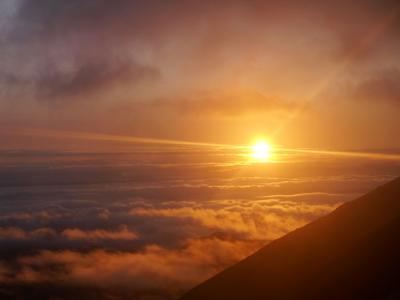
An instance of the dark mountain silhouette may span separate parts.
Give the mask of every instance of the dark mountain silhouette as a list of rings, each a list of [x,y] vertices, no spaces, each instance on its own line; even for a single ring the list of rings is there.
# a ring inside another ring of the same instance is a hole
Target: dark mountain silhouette
[[[288,234],[264,247],[254,254],[196,287],[183,296],[180,300],[256,300],[260,299],[273,300],[331,300],[364,299],[389,300],[400,299],[400,178],[392,181],[353,201],[345,203],[330,214],[318,220]]]

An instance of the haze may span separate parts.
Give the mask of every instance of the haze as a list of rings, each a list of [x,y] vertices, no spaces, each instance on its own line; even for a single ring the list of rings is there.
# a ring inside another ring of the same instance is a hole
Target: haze
[[[400,170],[400,6],[397,0],[319,1],[315,0],[272,1],[268,0],[197,1],[126,0],[5,0],[0,2],[0,299],[176,299],[193,287],[272,241],[332,211],[340,205],[397,176]]]

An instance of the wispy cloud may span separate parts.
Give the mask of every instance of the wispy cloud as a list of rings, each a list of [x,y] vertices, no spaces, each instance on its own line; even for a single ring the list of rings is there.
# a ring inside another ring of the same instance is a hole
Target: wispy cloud
[[[138,238],[138,234],[128,229],[126,225],[122,225],[120,229],[116,231],[100,230],[101,229],[93,230],[82,230],[78,228],[68,229],[64,229],[61,234],[65,237],[72,240],[97,240],[101,239],[122,240],[132,240]]]
[[[18,261],[18,268],[16,269],[6,264],[0,265],[0,279],[3,284],[26,283],[30,284],[39,283],[49,283],[58,284],[62,282],[66,286],[82,285],[95,288],[114,287],[126,292],[127,290],[139,292],[143,291],[154,290],[170,296],[178,293],[211,276],[225,267],[247,256],[260,246],[260,242],[223,240],[216,238],[196,240],[190,240],[180,249],[167,249],[154,245],[149,245],[142,251],[133,253],[121,252],[112,253],[101,250],[85,253],[69,251],[54,252],[50,251],[44,251],[37,255],[21,257]]]
[[[130,213],[135,216],[157,217],[180,218],[195,221],[206,227],[220,232],[224,234],[233,234],[249,240],[273,240],[305,224],[311,220],[332,211],[335,206],[329,205],[311,205],[280,200],[263,200],[248,202],[230,200],[221,208],[204,205],[197,205],[197,207],[161,208],[135,208]]]

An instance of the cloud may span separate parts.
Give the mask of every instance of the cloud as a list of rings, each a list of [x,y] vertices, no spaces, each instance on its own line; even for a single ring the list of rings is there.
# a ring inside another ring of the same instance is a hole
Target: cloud
[[[180,113],[203,114],[212,114],[232,116],[245,115],[251,113],[264,113],[267,111],[282,111],[291,110],[294,105],[287,101],[275,96],[265,95],[257,91],[234,89],[224,91],[220,90],[210,91],[198,92],[193,95],[177,96],[171,99],[162,99],[153,101],[149,103],[151,106],[169,108],[177,111]]]
[[[71,251],[44,251],[37,255],[21,257],[17,262],[18,268],[13,270],[12,266],[2,265],[0,278],[3,284],[11,285],[13,284],[52,283],[53,285],[82,286],[99,288],[110,287],[125,290],[133,290],[137,292],[149,290],[162,291],[169,294],[178,293],[211,276],[215,273],[250,254],[260,246],[260,242],[242,241],[233,241],[212,238],[206,239],[188,240],[184,247],[176,250],[163,248],[156,245],[149,245],[142,251],[134,253],[122,252],[110,252],[98,250],[87,253],[82,253]]]
[[[255,132],[265,131],[271,132],[296,108],[325,83],[336,88],[344,77],[346,82],[363,78],[362,70],[380,66],[383,58],[393,65],[398,65],[396,35],[398,28],[397,21],[389,25],[365,48],[362,42],[399,6],[394,0],[368,0],[368,6],[363,0],[326,2],[311,0],[289,1],[283,5],[274,1],[178,1],[119,1],[115,3],[89,0],[53,1],[45,0],[35,1],[19,0],[12,4],[5,5],[1,15],[0,46],[0,111],[2,122],[13,127],[19,126],[72,129],[146,136],[173,136],[186,139],[215,140],[228,139],[224,133],[229,130],[234,131],[236,140],[243,140]],[[279,138],[291,141],[301,126]],[[10,137],[9,147],[16,148],[17,139]],[[42,146],[21,137],[18,141]],[[350,53],[369,52],[353,58]],[[341,73],[358,75],[349,79]],[[307,121],[297,117],[294,123]],[[67,144],[79,146],[84,142]]]
[[[65,212],[61,213],[59,212],[44,210],[38,210],[40,211],[30,212],[14,212],[7,214],[1,214],[0,217],[0,222],[11,222],[15,223],[18,221],[23,221],[28,222],[37,221],[40,223],[44,223],[49,222],[52,220],[58,219],[62,217],[66,217],[69,215]]]
[[[52,238],[54,243],[56,237],[60,237],[72,240],[90,241],[95,240],[133,240],[138,238],[138,234],[133,231],[129,230],[126,225],[121,225],[119,230],[105,230],[101,229],[89,230],[84,230],[77,228],[67,228],[63,230],[59,233],[54,229],[45,227],[41,228],[37,228],[32,230],[26,230],[21,228],[15,227],[0,227],[0,240],[25,240],[29,239]]]
[[[156,69],[146,66],[135,64],[129,61],[113,63],[108,62],[104,63],[97,62],[93,63],[87,63],[79,66],[76,70],[64,72],[43,72],[42,77],[35,80],[34,83],[39,99],[45,98],[54,101],[71,97],[82,97],[86,99],[94,94],[104,93],[108,93],[119,86],[128,85],[133,85],[139,82],[158,78],[159,74]]]
[[[0,227],[0,240],[17,240],[32,239],[45,238],[52,237],[56,236],[56,232],[53,229],[49,228],[39,228],[31,231],[27,231],[20,228],[14,227]]]
[[[69,239],[74,240],[96,240],[100,239],[123,240],[132,240],[138,238],[138,234],[128,229],[126,225],[122,225],[118,231],[96,230],[85,231],[78,228],[70,229],[66,229],[62,231],[61,235]]]
[[[156,21],[161,9],[167,7],[160,1],[156,1],[152,4],[139,1],[128,1],[124,0],[111,4],[106,1],[91,1],[93,0],[84,1],[72,0],[67,2],[56,0],[57,1],[42,0],[35,3],[28,1],[23,1],[17,16],[21,21],[22,25],[18,33],[25,38],[27,32],[34,37],[53,37],[63,34],[67,36],[71,34],[75,34],[79,32],[85,33],[89,32],[108,37],[118,32],[121,34],[133,34],[147,29],[142,27],[146,23],[154,28],[157,24],[151,25]],[[173,7],[177,8],[177,3],[172,3]],[[105,43],[105,47],[110,46]]]
[[[270,94],[281,96],[271,75],[281,79],[282,75],[291,79],[290,72],[298,75],[309,76],[304,72],[297,73],[299,69],[307,68],[312,74],[316,58],[321,73],[316,73],[318,80],[326,70],[322,60],[336,60],[339,52],[346,55],[376,27],[387,19],[388,15],[398,7],[398,3],[392,0],[380,1],[371,0],[367,6],[360,0],[349,3],[342,1],[327,3],[314,0],[289,1],[285,6],[272,1],[223,1],[216,3],[212,1],[168,1],[120,1],[113,3],[89,0],[83,1],[74,0],[68,1],[51,0],[30,1],[24,0],[15,6],[4,20],[13,30],[9,30],[7,47],[2,49],[7,59],[4,67],[9,81],[17,81],[29,72],[34,74],[41,69],[49,71],[42,78],[42,84],[55,96],[61,93],[73,94],[91,89],[96,83],[99,88],[105,79],[113,81],[131,76],[129,68],[119,63],[121,57],[131,61],[133,73],[147,72],[151,74],[156,70],[166,71],[169,86],[180,89],[180,82],[185,82],[191,77],[207,88],[211,85],[205,76],[217,81],[212,86],[234,88],[258,81],[274,91]],[[386,28],[387,34],[382,36],[390,47],[396,47],[387,41],[396,36],[390,27],[399,27],[396,23]],[[72,73],[58,71],[75,62],[80,62]],[[291,89],[303,81],[297,82],[285,81],[283,87]],[[255,73],[260,76],[245,76],[244,83],[240,78],[246,73]],[[27,66],[23,70],[14,68],[22,62]],[[269,94],[257,84],[258,93]],[[163,86],[158,96],[163,96],[167,89]],[[26,50],[23,46],[30,49],[28,60],[25,56]],[[305,47],[308,41],[313,43],[313,48]],[[226,82],[226,77],[239,79]],[[189,105],[184,99],[182,106]],[[384,43],[376,43],[375,48]],[[275,66],[274,59],[280,63]]]
[[[349,3],[345,1],[340,1],[325,3],[315,0],[288,1],[284,6],[272,1],[254,0],[250,2],[242,0],[213,2],[214,1],[205,1],[201,3],[194,1],[171,1],[167,4],[158,0],[149,3],[145,1],[134,1],[122,0],[117,3],[110,3],[102,0],[98,1],[86,0],[87,1],[71,0],[67,2],[60,0],[42,0],[33,2],[26,0],[21,2],[20,8],[18,12],[18,18],[31,28],[30,33],[52,34],[57,35],[62,34],[75,33],[80,29],[94,31],[98,34],[102,32],[107,35],[117,32],[123,35],[135,35],[152,33],[157,29],[164,33],[163,30],[177,27],[189,21],[195,23],[200,22],[202,17],[210,21],[219,20],[222,24],[231,11],[243,11],[243,15],[247,13],[256,20],[263,17],[270,17],[263,21],[274,23],[281,18],[292,18],[296,16],[307,16],[316,20],[319,16],[315,16],[316,12],[320,13],[329,25],[336,24],[336,30],[344,30],[347,24],[338,24],[338,18],[344,22],[352,19],[363,20],[364,22],[352,24],[352,28],[362,29],[368,17],[382,16],[395,10],[399,3],[394,0],[387,0],[381,1],[369,0],[365,6],[365,1],[359,0]],[[360,6],[364,4],[363,8],[360,12]],[[225,8],[225,13],[219,9]],[[23,26],[23,30],[30,29]],[[149,28],[143,27],[148,24]]]
[[[353,93],[353,97],[358,100],[368,101],[375,102],[387,102],[391,103],[396,104],[400,103],[400,87],[398,83],[400,82],[400,69],[389,69],[382,71],[377,71],[370,75],[370,77],[359,83],[354,89]]]
[[[196,207],[158,208],[134,208],[130,213],[135,216],[158,217],[179,218],[197,221],[203,226],[230,235],[234,235],[243,239],[250,240],[265,240],[269,241],[278,238],[291,231],[306,224],[311,220],[328,213],[334,209],[335,205],[319,204],[311,205],[303,203],[298,203],[286,200],[274,200],[240,201],[231,200],[218,202],[220,207],[213,206],[213,202],[203,204]]]
[[[319,170],[312,170],[315,160],[297,165],[291,162],[277,166],[267,165],[232,166],[228,164],[195,164],[204,152],[181,150],[171,147],[166,155],[153,148],[144,148],[128,154],[70,153],[40,153],[12,152],[7,155],[10,166],[0,171],[0,198],[0,257],[0,298],[4,295],[25,299],[35,292],[40,299],[48,297],[70,299],[85,298],[108,299],[150,297],[170,300],[185,290],[250,254],[269,241],[327,213],[343,202],[390,178],[389,172],[398,174],[398,167],[382,168],[367,167],[371,173],[352,167],[345,161],[339,166],[337,161],[319,165]],[[221,152],[207,153],[208,157],[221,156]],[[362,175],[353,175],[354,169]]]
[[[81,62],[64,70],[53,66],[39,67],[35,74],[29,75],[24,78],[21,78],[14,74],[0,73],[0,83],[11,93],[13,89],[33,89],[35,99],[40,101],[57,102],[61,102],[67,100],[82,100],[101,99],[98,94],[111,94],[119,88],[128,86],[132,87],[140,83],[156,80],[160,77],[159,71],[155,68],[148,66],[138,64],[128,60],[118,62],[104,61],[98,60],[93,62]]]

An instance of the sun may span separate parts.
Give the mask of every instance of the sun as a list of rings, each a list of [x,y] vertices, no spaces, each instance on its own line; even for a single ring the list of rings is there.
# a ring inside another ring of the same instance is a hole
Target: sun
[[[268,162],[271,157],[272,152],[272,148],[270,144],[263,140],[258,140],[252,147],[252,151],[251,156],[253,159],[254,160],[260,162]]]

